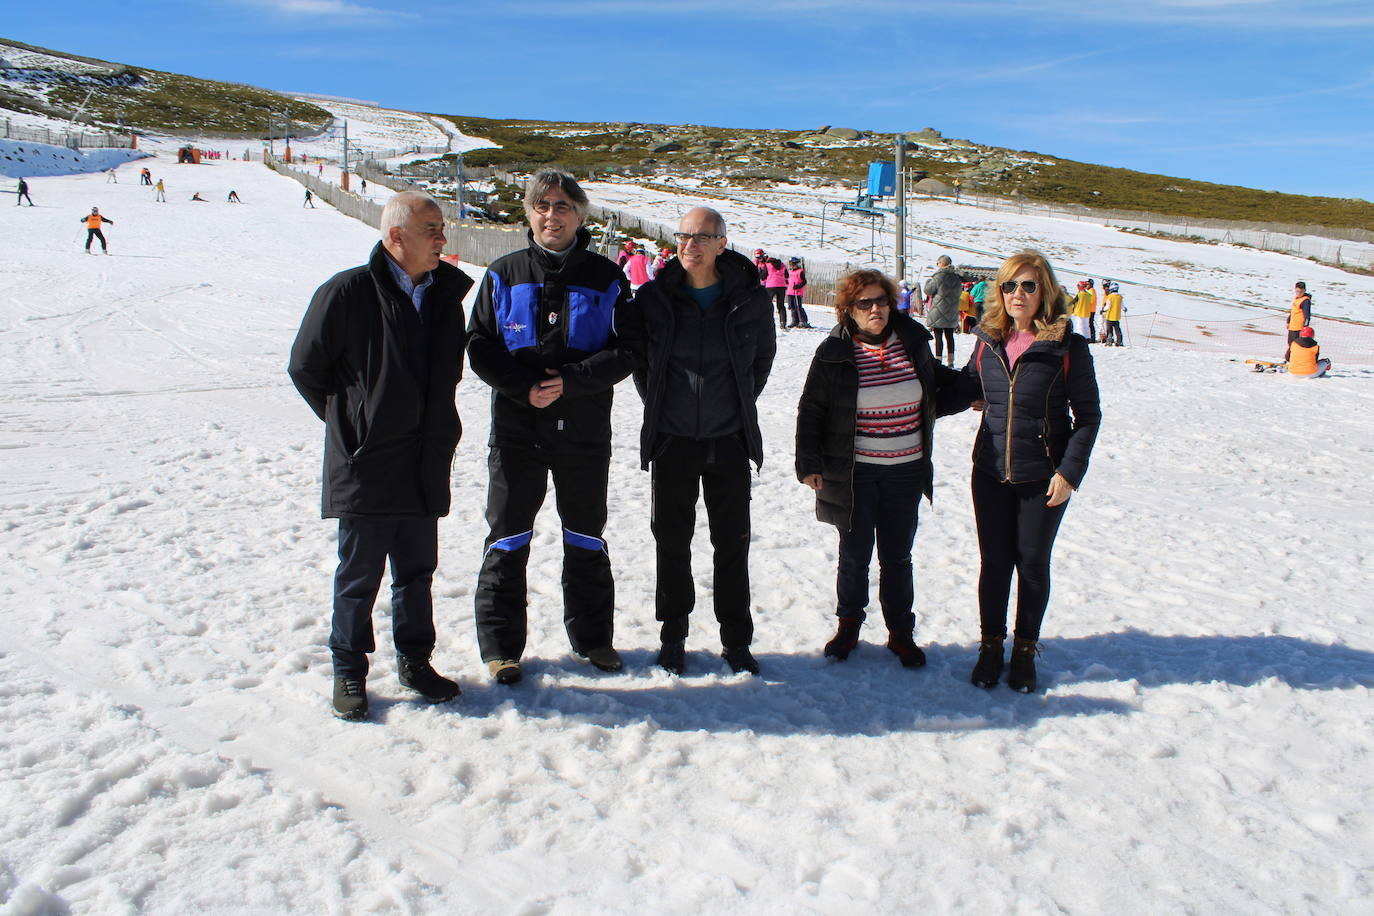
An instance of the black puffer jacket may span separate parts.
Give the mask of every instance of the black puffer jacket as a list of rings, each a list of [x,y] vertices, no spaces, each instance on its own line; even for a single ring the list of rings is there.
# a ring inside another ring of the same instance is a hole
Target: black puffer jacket
[[[465,332],[462,299],[474,283],[465,273],[442,261],[433,272],[433,285],[425,292],[423,321],[392,275],[383,247],[377,244],[366,266],[343,271],[322,285],[314,294],[292,348],[288,371],[297,389],[326,426],[321,514],[327,518],[435,518],[447,515],[450,507],[450,469],[461,430],[454,394],[461,375]]]
[[[816,518],[844,530],[850,529],[853,510],[853,482],[859,376],[851,331],[842,323],[819,345],[811,363],[798,406],[795,470],[799,481],[812,474],[821,474],[824,483],[816,498]],[[932,496],[932,455],[934,417],[965,408],[967,402],[959,397],[960,373],[934,361],[930,349],[931,333],[907,315],[893,311],[889,325],[902,344],[922,383],[922,461],[925,471],[925,493],[928,499]]]
[[[743,256],[726,249],[715,262],[723,284],[722,299],[715,307],[726,307],[725,330],[748,456],[759,467],[763,460],[762,436],[759,427],[756,401],[767,381],[776,352],[771,300],[759,282],[755,266]],[[675,303],[698,307],[684,288],[686,271],[675,258],[651,281],[640,288],[618,331],[634,366],[633,380],[645,404],[641,440],[641,466],[647,470],[653,456],[676,326]]]
[[[986,401],[973,451],[974,467],[1008,483],[1047,480],[1057,472],[1076,489],[1086,473],[1101,417],[1098,391],[1092,358],[1086,339],[1069,330],[1069,318],[1062,318],[1037,334],[1036,339],[1009,373],[1004,343],[991,337],[980,325],[973,333],[980,339],[962,373],[961,387],[966,397]]]
[[[561,263],[531,241],[527,248],[499,258],[490,265],[478,291],[469,328],[468,354],[472,370],[493,388],[490,446],[540,448],[553,453],[610,454],[610,418],[614,386],[629,373],[629,364],[622,358],[615,330],[616,314],[627,304],[628,292],[623,272],[610,260],[589,250],[590,233],[580,228],[571,251]],[[563,395],[543,409],[532,406],[527,398],[534,383],[548,378],[545,369],[557,370],[563,377]]]

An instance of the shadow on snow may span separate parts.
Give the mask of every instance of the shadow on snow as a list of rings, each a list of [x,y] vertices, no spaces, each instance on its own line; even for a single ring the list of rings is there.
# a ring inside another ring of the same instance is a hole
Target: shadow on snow
[[[512,688],[486,683],[468,686],[453,711],[464,716],[488,716],[512,706],[530,718],[562,718],[610,727],[652,722],[657,728],[674,731],[742,731],[778,735],[878,735],[899,732],[948,732],[1029,727],[1049,718],[1137,713],[1138,700],[1088,695],[1074,685],[1135,683],[1142,689],[1174,684],[1218,684],[1247,687],[1272,680],[1300,690],[1331,690],[1374,685],[1374,653],[1284,636],[1162,635],[1132,629],[1118,633],[1044,640],[1039,664],[1041,689],[1034,695],[1016,694],[1003,685],[986,692],[967,683],[977,646],[939,643],[927,647],[928,666],[907,671],[880,645],[865,643],[844,663],[829,662],[816,654],[757,654],[762,677],[733,676],[714,652],[689,650],[687,675],[673,678],[655,667],[653,650],[625,651],[626,672],[601,676],[571,658],[526,660],[526,680]]]

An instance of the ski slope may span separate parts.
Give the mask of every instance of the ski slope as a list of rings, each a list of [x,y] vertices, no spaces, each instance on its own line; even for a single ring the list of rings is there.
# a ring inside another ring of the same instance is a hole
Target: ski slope
[[[819,649],[832,632],[835,531],[814,521],[812,497],[791,472],[795,401],[821,331],[785,333],[761,407],[768,460],[754,482],[752,569],[760,678],[730,676],[715,655],[706,526],[697,533],[698,604],[685,678],[656,671],[648,475],[638,469],[639,402],[628,382],[617,393],[608,538],[618,589],[618,637],[628,671],[604,676],[570,656],[560,621],[559,528],[547,506],[533,540],[528,675],[515,689],[489,684],[476,653],[471,598],[482,547],[488,388],[469,375],[457,393],[466,430],[454,466],[454,513],[440,523],[436,667],[458,677],[465,694],[447,707],[421,704],[396,684],[385,596],[378,606],[370,723],[340,723],[329,715],[328,623],[335,526],[317,518],[322,428],[285,378],[287,351],[311,292],[331,273],[364,260],[375,233],[327,208],[301,209],[301,186],[256,164],[227,161],[176,167],[164,155],[147,164],[168,183],[168,203],[156,204],[129,164],[112,186],[100,175],[33,178],[34,208],[9,208],[0,230],[0,554],[0,913],[852,914],[856,913],[1373,913],[1374,824],[1369,811],[1374,672],[1368,469],[1374,450],[1374,371],[1345,368],[1315,383],[1250,373],[1231,359],[1153,349],[1095,349],[1105,418],[1090,470],[1060,534],[1038,695],[969,686],[977,639],[976,543],[967,489],[974,415],[938,421],[934,504],[922,506],[916,553],[919,633],[931,663],[918,672],[899,668],[875,619],[848,663],[825,663]],[[1107,246],[1045,222],[1017,229],[1017,239],[1096,267]],[[109,257],[82,254],[80,217],[93,205],[112,218]],[[734,240],[783,247],[789,219],[760,217]],[[1188,259],[1209,276],[1238,271],[1225,248],[1188,245]],[[1292,278],[1278,269],[1269,280],[1236,279],[1278,296]]]

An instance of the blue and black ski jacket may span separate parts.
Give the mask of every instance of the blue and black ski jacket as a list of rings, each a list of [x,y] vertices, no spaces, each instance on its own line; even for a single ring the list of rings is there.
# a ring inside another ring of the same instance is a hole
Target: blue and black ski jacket
[[[588,250],[590,234],[580,228],[572,249],[561,262],[531,240],[528,247],[493,261],[481,282],[468,329],[468,355],[472,370],[493,388],[490,446],[536,448],[555,453],[610,454],[610,417],[614,385],[629,374],[630,366],[620,353],[615,331],[616,314],[626,306],[628,291],[622,271],[608,259]],[[548,377],[548,368],[563,375],[563,396],[542,410],[529,404],[529,389]]]

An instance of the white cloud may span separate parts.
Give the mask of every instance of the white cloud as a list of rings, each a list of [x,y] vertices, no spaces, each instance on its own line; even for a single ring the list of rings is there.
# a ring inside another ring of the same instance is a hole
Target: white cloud
[[[398,11],[366,6],[344,0],[237,0],[240,4],[256,7],[288,18],[313,17],[359,19],[379,16],[390,17],[399,16],[409,18],[412,14]]]

